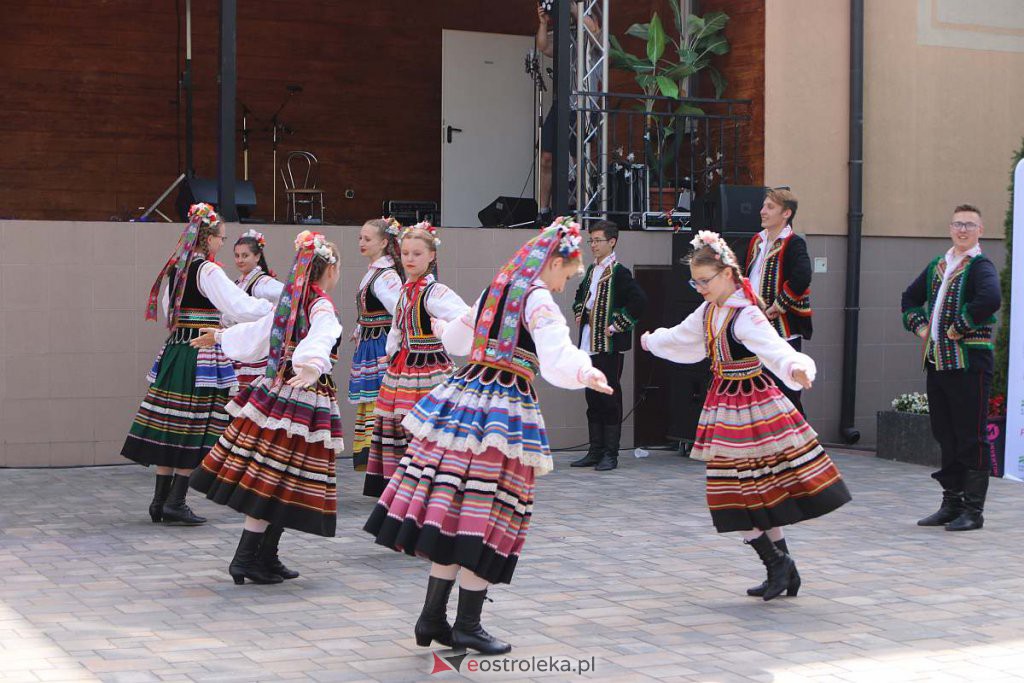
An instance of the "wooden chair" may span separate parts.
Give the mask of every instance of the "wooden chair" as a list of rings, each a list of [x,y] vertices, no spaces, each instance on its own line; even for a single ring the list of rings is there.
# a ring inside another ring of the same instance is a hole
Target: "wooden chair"
[[[319,163],[315,155],[307,151],[293,151],[288,154],[280,170],[285,189],[285,196],[287,205],[285,221],[289,223],[313,223],[318,216],[320,225],[324,223],[325,210],[322,190],[319,186]]]

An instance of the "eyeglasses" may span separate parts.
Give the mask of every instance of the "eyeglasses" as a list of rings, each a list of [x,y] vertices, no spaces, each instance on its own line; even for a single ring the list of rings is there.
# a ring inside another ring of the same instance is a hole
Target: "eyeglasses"
[[[725,270],[721,270],[710,278],[702,279],[692,279],[688,280],[690,286],[695,290],[708,288],[710,282],[719,276]]]
[[[604,242],[608,242],[609,240],[608,239],[598,238],[592,238],[587,240],[587,243],[592,246],[592,245]]]
[[[950,223],[950,230],[959,231],[972,232],[980,227],[976,222],[967,222],[955,221]]]

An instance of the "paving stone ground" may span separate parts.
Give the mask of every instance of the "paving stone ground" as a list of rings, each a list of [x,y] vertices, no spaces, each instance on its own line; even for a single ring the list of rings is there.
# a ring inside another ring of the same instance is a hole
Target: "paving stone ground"
[[[985,530],[958,534],[917,527],[914,521],[936,507],[940,497],[925,468],[854,454],[835,455],[855,501],[828,517],[791,528],[789,544],[805,582],[799,597],[765,602],[745,596],[744,589],[764,578],[758,558],[733,535],[715,535],[703,499],[703,465],[671,453],[653,453],[646,459],[623,458],[621,469],[607,474],[569,469],[570,454],[559,454],[556,472],[540,480],[533,526],[513,584],[495,588],[484,612],[484,626],[515,645],[508,667],[550,658],[592,661],[596,670],[586,674],[525,672],[481,673],[479,657],[461,661],[461,670],[430,675],[435,659],[411,637],[426,585],[427,563],[377,547],[361,529],[373,503],[359,495],[360,483],[343,460],[338,537],[330,539],[287,533],[282,542],[282,557],[303,576],[278,586],[235,586],[225,572],[240,532],[240,515],[193,495],[192,505],[211,522],[195,529],[150,524],[146,513],[153,473],[137,466],[52,470],[0,470],[0,681],[413,681],[417,680],[788,681],[1024,681],[1024,487],[1011,481],[992,480]]]

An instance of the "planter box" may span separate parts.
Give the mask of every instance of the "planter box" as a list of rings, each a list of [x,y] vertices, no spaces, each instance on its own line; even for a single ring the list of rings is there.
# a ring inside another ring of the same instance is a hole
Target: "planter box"
[[[931,432],[929,415],[890,411],[878,411],[877,416],[877,457],[884,459],[923,465],[939,469],[941,465],[941,451]]]
[[[931,432],[929,415],[880,410],[877,414],[877,457],[884,459],[923,465],[939,469],[941,465],[941,451]],[[992,476],[1002,477],[1004,469],[1005,433],[1005,418],[991,418],[988,424],[989,456]]]

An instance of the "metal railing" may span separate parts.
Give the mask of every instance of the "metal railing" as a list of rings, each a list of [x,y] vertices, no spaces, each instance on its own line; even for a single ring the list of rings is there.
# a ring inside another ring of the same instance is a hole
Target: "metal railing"
[[[747,128],[751,119],[751,101],[701,98],[677,99],[626,93],[580,92],[575,104],[577,143],[573,152],[577,157],[577,185],[575,195],[577,212],[586,222],[608,218],[623,227],[647,227],[647,221],[675,213],[677,222],[688,219],[693,199],[723,184],[750,184],[753,179],[745,149]],[[586,133],[600,127],[606,142],[602,145],[587,144]]]

